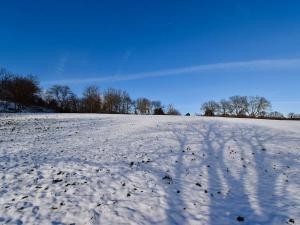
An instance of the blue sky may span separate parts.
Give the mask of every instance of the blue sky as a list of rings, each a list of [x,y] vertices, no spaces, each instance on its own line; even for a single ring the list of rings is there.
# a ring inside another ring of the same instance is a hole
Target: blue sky
[[[144,96],[154,100],[159,98],[164,104],[173,103],[182,113],[191,112],[199,112],[200,104],[206,100],[226,98],[232,95],[263,95],[273,102],[273,109],[287,113],[291,111],[300,112],[300,1],[232,1],[228,0],[214,1],[145,0],[75,1],[32,1],[2,0],[0,10],[0,66],[17,73],[34,74],[38,76],[43,87],[47,88],[53,84],[60,83],[68,84],[76,94],[80,95],[85,86],[92,84],[98,85],[102,90],[108,87],[122,88],[128,91],[134,98]]]

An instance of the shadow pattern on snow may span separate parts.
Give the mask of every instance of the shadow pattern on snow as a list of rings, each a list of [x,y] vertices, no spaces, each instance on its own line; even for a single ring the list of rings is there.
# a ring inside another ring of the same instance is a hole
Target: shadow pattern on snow
[[[17,155],[5,150],[0,157],[0,162],[8,162],[9,167],[4,167],[7,173],[18,170],[19,164],[31,163],[37,170],[37,178],[45,176],[44,172],[37,169],[48,164],[57,173],[55,169],[61,165],[77,165],[78,172],[87,182],[88,192],[79,193],[86,197],[86,201],[94,202],[96,197],[102,205],[87,212],[90,218],[89,224],[99,224],[106,212],[112,212],[114,216],[136,224],[207,224],[211,225],[228,224],[239,224],[237,217],[244,218],[243,224],[285,224],[290,218],[299,219],[300,200],[296,196],[300,186],[299,169],[295,167],[300,161],[299,149],[292,149],[300,144],[300,139],[296,134],[278,131],[256,126],[232,124],[218,121],[180,122],[159,124],[155,127],[148,127],[131,132],[122,138],[115,137],[101,143],[107,148],[95,153],[95,145],[93,141],[76,146],[80,149],[89,144],[86,153],[78,152],[70,157],[59,149],[53,150],[51,154],[35,149],[30,152],[23,152]],[[132,197],[113,197],[119,190],[123,180],[129,188],[126,192],[130,192]],[[5,175],[1,181],[4,187],[11,187],[14,192],[22,188],[17,185],[11,186]],[[101,176],[110,175],[111,179],[101,182]],[[0,197],[5,195],[10,188],[0,190]],[[28,201],[27,207],[31,208],[37,207]],[[99,176],[94,170],[100,168],[102,172]],[[133,190],[133,186],[138,189],[145,192],[139,193]],[[20,218],[10,218],[10,221],[20,221]],[[53,224],[63,224],[62,222],[53,220]],[[72,148],[72,139],[66,139]],[[47,194],[46,190],[40,197],[44,198]],[[36,219],[39,220],[40,214],[35,213]],[[106,222],[112,218],[106,218]]]

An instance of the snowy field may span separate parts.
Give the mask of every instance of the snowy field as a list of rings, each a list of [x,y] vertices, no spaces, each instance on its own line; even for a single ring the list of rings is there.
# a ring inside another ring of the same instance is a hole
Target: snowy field
[[[0,114],[0,224],[51,224],[55,225],[70,224],[173,224],[183,225],[188,224],[206,225],[239,224],[279,224],[300,224],[300,122],[190,117],[159,116],[109,115],[82,115],[78,114],[10,115]]]

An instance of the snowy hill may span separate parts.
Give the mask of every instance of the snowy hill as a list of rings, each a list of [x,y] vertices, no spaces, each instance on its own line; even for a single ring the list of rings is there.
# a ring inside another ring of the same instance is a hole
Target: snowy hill
[[[17,114],[11,115],[1,114],[0,122],[0,224],[181,224],[205,224],[209,225],[236,224],[300,224],[300,122],[286,121],[268,121],[262,120],[167,116],[99,115],[77,114]]]

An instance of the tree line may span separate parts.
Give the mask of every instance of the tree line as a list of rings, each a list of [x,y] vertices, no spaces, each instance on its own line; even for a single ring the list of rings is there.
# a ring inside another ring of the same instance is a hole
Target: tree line
[[[21,111],[27,107],[43,107],[57,112],[70,113],[95,113],[138,114],[142,114],[147,115],[151,114],[160,115],[180,115],[180,112],[171,104],[166,107],[158,100],[153,100],[143,97],[138,98],[134,100],[130,96],[128,92],[120,89],[109,88],[101,92],[97,86],[92,85],[85,88],[83,92],[82,97],[78,97],[67,85],[54,85],[47,90],[42,90],[39,84],[37,77],[30,75],[26,76],[13,74],[4,69],[0,69],[0,100],[7,108],[9,103],[14,103],[14,111]]]
[[[38,112],[42,108],[56,112],[69,113],[91,113],[128,114],[180,115],[180,112],[171,104],[166,107],[158,100],[153,100],[143,97],[132,99],[127,91],[111,88],[102,91],[96,86],[89,86],[84,89],[82,97],[78,97],[67,85],[54,85],[47,90],[43,90],[40,86],[37,77],[32,75],[25,76],[12,73],[4,69],[0,69],[0,109],[11,109],[14,111],[22,111],[27,108],[35,108],[39,107]],[[202,104],[201,109],[204,116],[242,117],[280,119],[291,119],[296,120],[300,119],[300,114],[290,113],[286,116],[277,111],[271,111],[271,102],[264,97],[258,96],[241,96],[237,95],[229,98],[218,101],[208,101]],[[11,104],[11,103],[13,103],[13,110]],[[186,115],[190,115],[188,112]]]
[[[231,97],[228,99],[223,99],[219,101],[208,101],[203,103],[201,107],[201,112],[202,110],[204,116],[216,116],[229,117],[250,118],[254,118],[275,119],[300,119],[300,114],[290,113],[286,117],[281,113],[277,111],[271,111],[272,107],[271,102],[264,97],[258,96],[242,96],[236,95]]]

